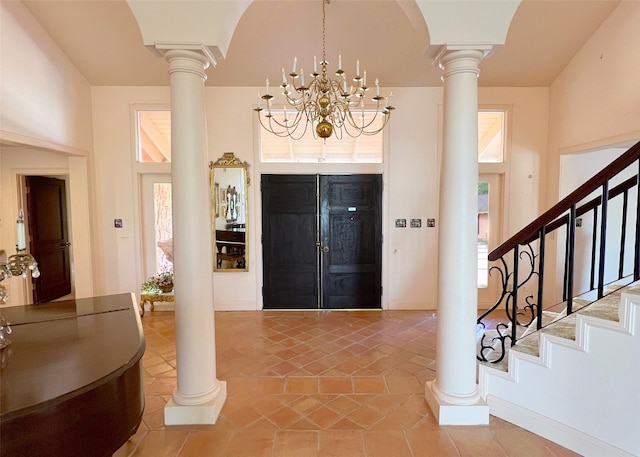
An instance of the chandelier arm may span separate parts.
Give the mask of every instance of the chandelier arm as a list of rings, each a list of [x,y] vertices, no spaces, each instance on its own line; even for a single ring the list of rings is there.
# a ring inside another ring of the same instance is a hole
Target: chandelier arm
[[[347,119],[350,125],[364,132],[369,127],[374,124],[376,120],[379,115],[385,116],[385,122],[388,118],[388,117],[384,110],[380,110],[377,106],[374,116],[366,123],[358,124],[353,117],[353,113],[349,110]],[[382,128],[376,130],[376,133],[381,132]],[[362,111],[363,115],[365,110],[363,107]]]
[[[376,95],[373,99],[376,103],[376,110],[372,118],[364,117],[364,99],[368,89],[366,85],[367,71],[361,76],[359,70],[359,60],[356,64],[356,75],[350,80],[342,69],[341,55],[338,59],[338,66],[335,79],[329,78],[327,73],[326,46],[326,6],[331,0],[322,0],[322,56],[320,72],[318,70],[315,55],[313,71],[310,75],[309,85],[305,84],[305,73],[301,68],[298,74],[296,68],[297,58],[294,58],[294,64],[289,83],[283,68],[281,89],[285,99],[283,121],[278,121],[271,113],[272,106],[267,83],[267,95],[260,97],[266,100],[268,113],[264,120],[260,114],[261,108],[256,108],[261,126],[266,130],[281,137],[288,136],[295,140],[305,135],[310,123],[313,137],[326,139],[332,135],[341,140],[345,133],[351,137],[376,134],[384,129],[394,108],[389,105],[388,98],[379,96],[379,86],[376,78]],[[378,115],[384,116],[381,128],[369,130],[378,121]],[[356,120],[356,110],[362,110],[362,123]],[[293,119],[288,118],[287,104],[292,109]],[[347,88],[347,79],[351,82]],[[297,137],[302,129],[302,135]]]

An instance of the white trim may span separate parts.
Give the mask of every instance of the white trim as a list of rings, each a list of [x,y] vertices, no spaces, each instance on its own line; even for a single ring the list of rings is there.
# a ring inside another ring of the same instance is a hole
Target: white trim
[[[487,402],[490,408],[490,414],[512,423],[582,455],[586,457],[634,457],[633,455],[580,431],[559,422],[507,401],[488,395]]]

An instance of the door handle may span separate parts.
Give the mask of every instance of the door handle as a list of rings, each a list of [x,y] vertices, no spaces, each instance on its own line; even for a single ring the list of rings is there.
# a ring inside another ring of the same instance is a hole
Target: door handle
[[[327,247],[326,244],[323,248],[323,252],[326,253],[328,253],[330,249],[328,245]]]
[[[71,246],[71,243],[69,242],[62,242],[60,245],[60,247],[66,247]]]

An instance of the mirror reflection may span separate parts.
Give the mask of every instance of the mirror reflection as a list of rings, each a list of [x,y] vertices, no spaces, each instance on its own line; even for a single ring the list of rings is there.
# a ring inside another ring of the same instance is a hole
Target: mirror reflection
[[[248,270],[248,264],[247,260],[248,252],[247,200],[246,191],[249,181],[247,172],[248,164],[237,159],[232,152],[228,152],[215,162],[211,162],[210,167],[211,199],[214,251],[214,271],[224,271],[235,272]]]

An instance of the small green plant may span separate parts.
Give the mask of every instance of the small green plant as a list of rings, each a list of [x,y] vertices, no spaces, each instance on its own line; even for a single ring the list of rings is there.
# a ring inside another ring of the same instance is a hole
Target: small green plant
[[[142,284],[141,291],[142,294],[160,294],[161,290],[155,282],[151,280],[147,280]]]

